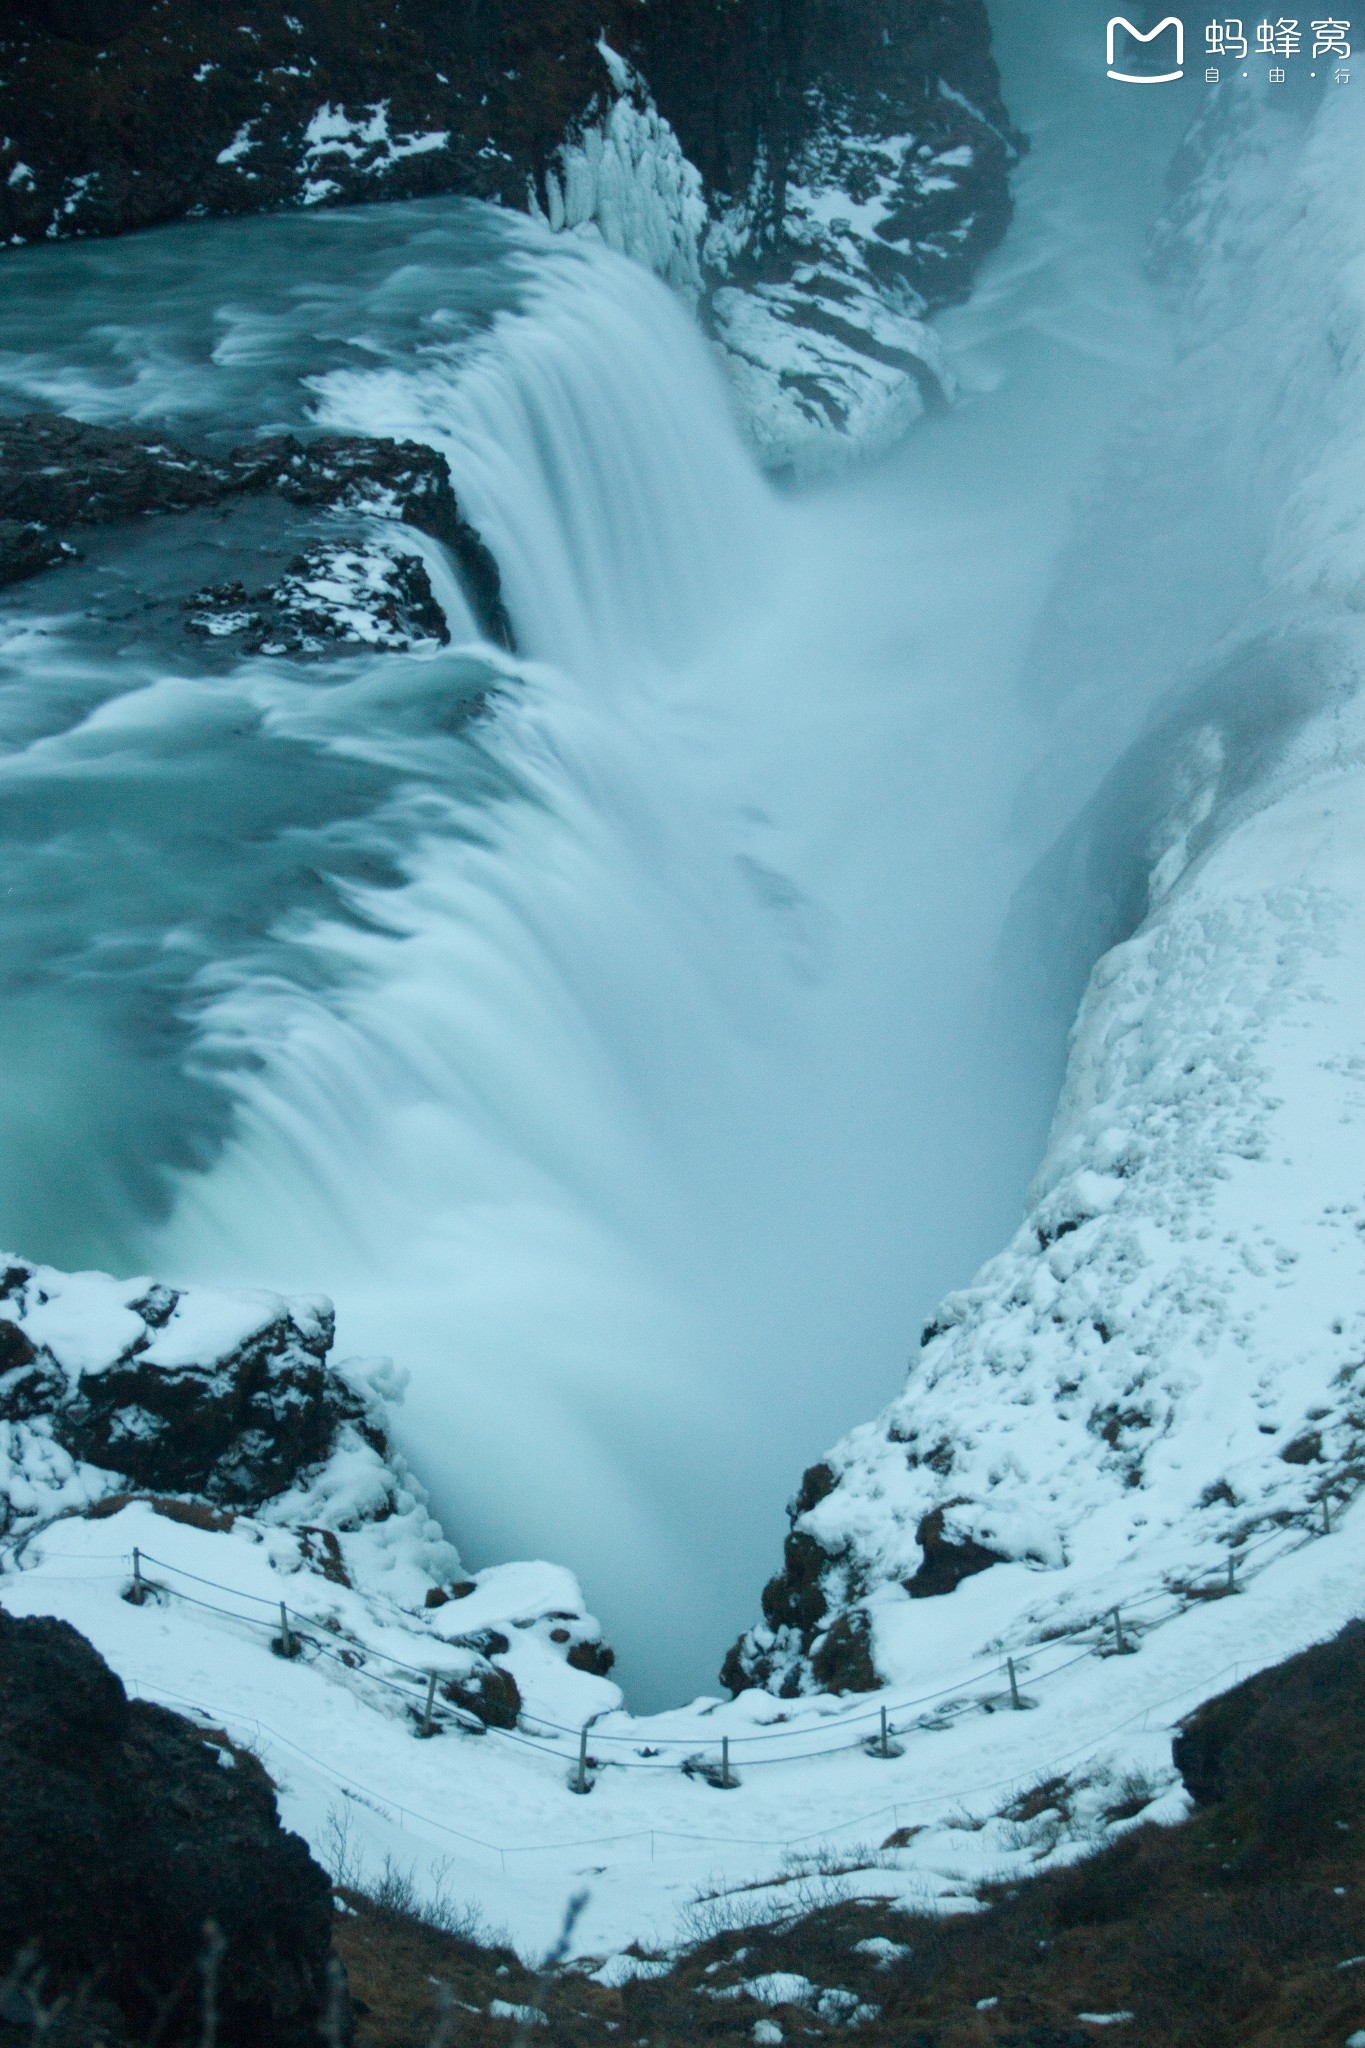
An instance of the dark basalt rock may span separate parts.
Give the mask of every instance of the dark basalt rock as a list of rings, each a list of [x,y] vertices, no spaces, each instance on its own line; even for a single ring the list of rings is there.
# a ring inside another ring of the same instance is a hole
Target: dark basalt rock
[[[23,1422],[48,1411],[63,1399],[67,1385],[65,1376],[49,1355],[36,1348],[16,1323],[0,1320],[0,1421]]]
[[[785,1541],[785,1569],[764,1588],[763,1603],[766,1627],[743,1634],[727,1654],[719,1677],[733,1694],[761,1684],[777,1690],[784,1696],[795,1696],[808,1682],[833,1693],[874,1691],[883,1683],[873,1660],[870,1622],[864,1610],[848,1606],[829,1620],[830,1598],[825,1586],[829,1573],[841,1574],[844,1598],[852,1592],[840,1560],[830,1556],[806,1531],[794,1530]]]
[[[1356,1827],[1365,1793],[1365,1623],[1354,1621],[1335,1637],[1207,1702],[1185,1723],[1173,1742],[1173,1759],[1196,1806],[1207,1807],[1224,1801],[1254,1812],[1257,1824],[1243,1847],[1241,1863],[1250,1876],[1269,1859],[1288,1858],[1302,1849],[1306,1837],[1328,1838],[1341,1826]]]
[[[515,1728],[521,1709],[521,1695],[513,1675],[502,1666],[486,1663],[462,1677],[449,1680],[440,1687],[441,1694],[448,1701],[474,1714],[488,1726],[506,1729]]]
[[[384,1440],[361,1396],[325,1362],[332,1338],[331,1316],[301,1323],[284,1309],[227,1355],[172,1367],[146,1359],[155,1322],[115,1362],[101,1370],[72,1374],[24,1332],[21,1321],[0,1320],[0,1422],[21,1422],[45,1415],[53,1438],[76,1459],[127,1479],[136,1490],[159,1495],[189,1494],[229,1508],[252,1508],[281,1493],[330,1454],[342,1427],[352,1425],[383,1454]]]
[[[608,1643],[598,1637],[573,1643],[568,1651],[566,1660],[570,1667],[591,1675],[605,1678],[609,1675],[616,1662],[615,1652]]]
[[[809,1468],[788,1511],[794,1525],[784,1542],[784,1569],[764,1587],[762,1598],[764,1625],[741,1636],[728,1653],[719,1676],[732,1693],[759,1685],[792,1697],[810,1685],[834,1692],[878,1690],[882,1682],[872,1655],[871,1625],[865,1608],[858,1603],[866,1589],[853,1559],[828,1551],[799,1521],[834,1490],[837,1480],[832,1468],[823,1462]],[[967,1536],[945,1535],[946,1506],[924,1515],[915,1533],[923,1555],[919,1567],[903,1584],[912,1599],[948,1596],[965,1579],[1005,1560],[1003,1554]]]
[[[816,1641],[810,1657],[811,1674],[819,1687],[832,1693],[867,1692],[878,1690],[883,1683],[872,1657],[870,1621],[864,1610],[854,1610],[838,1616],[824,1636]]]
[[[803,1531],[793,1530],[784,1541],[784,1570],[766,1584],[762,1597],[763,1614],[771,1629],[793,1627],[808,1635],[820,1626],[828,1608],[822,1581],[832,1559],[814,1537]]]
[[[781,1680],[795,1661],[808,1655],[816,1638],[825,1632],[829,1603],[825,1584],[826,1576],[836,1562],[811,1533],[793,1527],[785,1539],[783,1570],[766,1583],[761,1597],[766,1630],[747,1633],[732,1646],[720,1671],[721,1682],[733,1692]],[[788,1509],[793,1520],[805,1510],[800,1505],[812,1477],[808,1472],[801,1493]],[[840,1634],[831,1651],[831,1668],[842,1669]]]
[[[624,47],[642,7],[628,0],[298,0],[287,10],[247,0],[137,0],[17,0],[0,31],[0,237],[33,240],[69,233],[112,234],[198,214],[250,213],[297,203],[410,197],[452,191],[519,205],[571,122],[609,81],[595,41],[603,33]],[[339,143],[306,130],[320,108],[347,109],[363,122],[381,105],[387,114],[381,131]],[[414,150],[414,138],[440,138]]]
[[[963,1580],[1005,1560],[1004,1554],[967,1537],[954,1539],[944,1535],[946,1510],[940,1507],[923,1517],[916,1530],[916,1538],[923,1552],[921,1564],[904,1586],[912,1598],[940,1597],[951,1593]]]
[[[129,1360],[126,1365],[82,1378],[75,1397],[54,1411],[54,1435],[74,1457],[125,1476],[142,1489],[195,1493],[238,1508],[256,1505],[286,1489],[297,1474],[325,1458],[343,1421],[361,1421],[364,1411],[360,1400],[327,1366],[287,1315],[269,1326],[228,1359],[174,1371]]]
[[[340,647],[372,646],[398,652],[424,642],[449,643],[449,627],[434,594],[425,564],[416,555],[330,542],[317,544],[290,562],[285,576],[274,586],[250,593],[237,581],[199,591],[186,605],[188,630],[205,638],[232,641],[246,654],[312,656]]]
[[[28,1950],[29,1962],[12,1977],[0,2021],[0,2040],[22,2042],[38,2035],[24,2020],[25,1988],[42,1971],[40,1998],[48,2008],[63,1996],[76,2002],[58,2037],[73,2042],[158,2040],[167,2048],[203,2039],[205,1927],[213,1922],[224,1943],[213,1992],[217,2040],[228,2048],[313,2048],[334,1997],[330,1883],[301,1840],[280,1828],[271,1784],[256,1760],[163,1708],[128,1699],[120,1682],[85,1639],[63,1621],[13,1618],[0,1614],[0,1982]]]
[[[865,258],[882,284],[917,294],[931,307],[965,298],[978,262],[1003,236],[1012,214],[1007,174],[1025,144],[1004,109],[983,0],[924,5],[924,0],[802,0],[783,6],[772,4],[746,10],[750,105],[766,108],[754,153],[768,168],[772,225],[759,266],[765,275],[782,274],[788,186],[836,182],[856,201],[871,196],[885,167],[874,146],[879,139],[909,132],[917,138],[920,164],[965,149],[970,161],[936,165],[932,178],[917,177],[913,164],[900,180],[889,212],[865,246]],[[709,121],[697,103],[702,77],[695,67],[668,96],[684,146],[718,190],[731,199],[742,196],[754,170],[731,146],[728,164],[715,160],[731,124]],[[798,262],[823,252],[821,244],[792,253]]]
[[[0,583],[16,581],[64,558],[61,531],[217,506],[269,492],[303,508],[383,509],[444,545],[453,557],[480,628],[495,643],[510,648],[513,639],[494,558],[458,506],[445,458],[425,444],[327,434],[305,442],[292,435],[277,435],[221,453],[195,452],[163,438],[79,422],[59,415],[33,414],[0,420]],[[408,607],[437,611],[422,564],[408,555],[422,575],[409,575]],[[291,575],[307,572],[307,561],[291,566]]]
[[[26,579],[71,558],[73,551],[62,543],[41,523],[0,518],[0,587]]]
[[[720,1683],[733,1695],[763,1683],[767,1672],[759,1670],[753,1653],[750,1633],[738,1639],[727,1652],[719,1671]]]
[[[821,1461],[806,1469],[790,1512],[797,1517],[807,1513],[832,1493],[837,1482],[835,1473],[828,1463]]]
[[[885,294],[885,303],[935,307],[964,297],[980,258],[1001,239],[1011,213],[1007,174],[1023,145],[1002,104],[983,0],[501,0],[300,0],[288,11],[245,0],[12,0],[0,38],[0,244],[111,234],[187,217],[455,193],[521,208],[544,199],[561,151],[619,94],[601,44],[633,64],[701,176],[710,219],[725,228],[706,258],[707,283],[794,283],[783,319],[836,324],[851,278]],[[877,225],[865,232],[802,212],[800,194],[831,189],[848,194],[851,212],[879,196]],[[917,355],[907,351],[902,366],[935,404],[942,395]],[[884,347],[856,317],[845,339],[871,357]],[[822,388],[810,400],[824,409],[837,402]]]

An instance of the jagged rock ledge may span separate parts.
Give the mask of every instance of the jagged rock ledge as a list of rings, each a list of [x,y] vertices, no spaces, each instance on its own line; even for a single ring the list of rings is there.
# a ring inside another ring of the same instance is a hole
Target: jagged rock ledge
[[[306,441],[276,434],[222,453],[193,452],[166,439],[44,413],[0,419],[0,586],[27,579],[76,555],[73,531],[274,496],[296,507],[362,515],[368,532],[339,541],[319,541],[292,561],[276,587],[249,595],[239,584],[205,590],[189,606],[189,628],[216,638],[236,637],[246,651],[305,654],[356,641],[395,648],[450,635],[421,557],[374,538],[377,522],[401,523],[436,540],[450,552],[479,628],[491,642],[509,649],[514,642],[494,557],[459,509],[445,458],[426,444],[324,434]]]

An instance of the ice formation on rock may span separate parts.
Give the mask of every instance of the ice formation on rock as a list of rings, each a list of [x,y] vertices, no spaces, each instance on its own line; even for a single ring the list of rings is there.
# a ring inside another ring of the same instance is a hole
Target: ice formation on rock
[[[641,262],[694,301],[701,293],[700,245],[708,217],[701,173],[687,159],[673,129],[660,113],[639,73],[602,39],[598,46],[617,95],[604,111],[593,110],[577,136],[564,142],[555,165],[545,171],[543,215],[554,230],[595,230],[611,249]],[[543,211],[533,186],[530,196],[533,212]]]

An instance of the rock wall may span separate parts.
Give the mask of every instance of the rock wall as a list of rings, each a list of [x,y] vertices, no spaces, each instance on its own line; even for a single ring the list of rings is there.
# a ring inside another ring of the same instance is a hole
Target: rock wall
[[[681,0],[665,8],[638,0],[536,0],[300,0],[294,11],[205,0],[88,0],[79,8],[22,0],[0,29],[0,246],[121,232],[187,217],[456,193],[540,212],[553,226],[594,230],[704,302],[763,452],[771,462],[817,467],[842,445],[882,443],[946,395],[946,378],[923,316],[967,293],[976,266],[1009,223],[1008,169],[1020,145],[1002,105],[981,1]]]

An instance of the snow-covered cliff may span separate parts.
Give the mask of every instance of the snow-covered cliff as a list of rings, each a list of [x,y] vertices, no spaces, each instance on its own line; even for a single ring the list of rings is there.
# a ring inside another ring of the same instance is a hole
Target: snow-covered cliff
[[[1172,687],[1020,899],[1018,948],[1057,967],[1076,944],[1103,944],[1072,1037],[1065,1089],[1026,1218],[1010,1245],[933,1316],[902,1394],[807,1473],[793,1508],[784,1569],[764,1593],[764,1622],[735,1646],[725,1676],[784,1692],[908,1683],[934,1670],[946,1629],[941,1600],[972,1579],[973,1628],[1016,1645],[1039,1641],[1122,1602],[1211,1582],[1297,1528],[1326,1528],[1365,1476],[1365,1188],[1360,1165],[1365,977],[1365,633],[1360,620],[1365,547],[1365,222],[1359,98],[1331,87],[1317,110],[1232,98],[1191,136],[1156,256],[1182,298],[1181,355],[1119,447],[1066,569],[1065,622],[1050,638],[1057,674],[1081,679],[1061,705],[1081,757],[1133,729],[1165,663]],[[1130,561],[1130,577],[1086,575],[1102,556]],[[1126,632],[1124,607],[1147,605],[1152,631]]]

